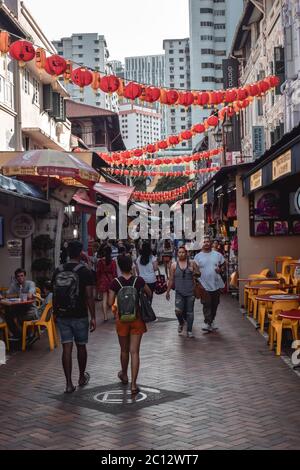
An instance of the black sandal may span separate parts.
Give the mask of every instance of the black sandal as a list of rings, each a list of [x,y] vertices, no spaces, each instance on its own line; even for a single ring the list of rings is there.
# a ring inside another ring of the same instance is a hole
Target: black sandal
[[[73,388],[68,390],[67,388],[64,393],[65,394],[72,394],[76,391],[76,387],[74,385]]]
[[[126,381],[123,377],[123,373],[121,372],[119,372],[118,375],[119,380],[121,381],[123,385],[128,385],[128,378]]]
[[[84,382],[82,383],[80,383],[80,380],[78,383],[79,387],[83,387],[87,386],[90,380],[90,374],[87,372],[85,372],[84,375]]]

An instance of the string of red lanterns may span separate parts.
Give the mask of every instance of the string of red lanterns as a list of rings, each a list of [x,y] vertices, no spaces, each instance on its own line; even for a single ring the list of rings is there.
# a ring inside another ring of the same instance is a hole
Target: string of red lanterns
[[[91,86],[96,93],[99,89],[107,94],[118,93],[120,96],[132,101],[139,99],[140,101],[150,103],[159,102],[164,105],[172,106],[177,105],[185,107],[196,106],[205,107],[209,106],[214,107],[224,104],[229,105],[236,102],[242,102],[248,98],[261,97],[269,90],[276,87],[280,84],[280,79],[273,75],[254,83],[239,88],[215,91],[181,91],[173,89],[162,88],[130,81],[126,83],[126,81],[114,75],[102,75],[97,71],[92,71],[89,67],[83,66],[73,69],[75,63],[56,54],[46,58],[46,51],[38,46],[37,50],[30,41],[24,40],[18,40],[12,43],[12,35],[6,31],[0,31],[0,52],[7,53],[22,66],[34,59],[39,70],[45,70],[48,74],[57,78],[62,76],[66,82],[71,81],[82,90],[87,86]]]
[[[113,174],[118,176],[139,177],[145,177],[143,178],[152,177],[157,177],[155,176],[164,177],[175,177],[190,176],[202,174],[213,173],[218,172],[222,167],[211,167],[209,168],[204,168],[195,170],[173,171],[168,172],[158,171],[142,171],[134,170],[132,171],[128,170],[112,169],[105,170]]]
[[[151,193],[136,191],[133,194],[133,199],[141,201],[154,202],[163,202],[177,200],[182,196],[191,190],[194,186],[196,182],[188,182],[185,186],[169,191]]]
[[[158,166],[169,165],[188,164],[193,162],[197,162],[203,160],[208,160],[222,153],[224,148],[215,149],[191,155],[178,156],[173,158],[160,158],[144,159],[140,159],[136,158],[130,159],[125,158],[123,154],[127,155],[128,151],[121,152],[122,156],[113,162],[109,160],[106,160],[107,162],[112,164],[112,166],[118,166],[125,167],[134,166]]]

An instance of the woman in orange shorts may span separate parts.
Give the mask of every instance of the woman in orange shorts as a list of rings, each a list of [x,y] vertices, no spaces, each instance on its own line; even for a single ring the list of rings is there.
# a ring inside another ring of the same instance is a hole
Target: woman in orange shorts
[[[143,289],[150,298],[151,296],[151,292],[142,277],[134,277],[132,273],[133,263],[130,255],[122,255],[118,257],[118,264],[122,274],[118,279],[116,279],[111,283],[109,295],[109,305],[113,307],[113,310],[116,317],[116,328],[121,349],[121,364],[122,370],[119,372],[118,377],[124,385],[128,385],[128,376],[129,354],[131,358],[131,393],[136,396],[139,392],[139,389],[137,385],[137,379],[140,363],[140,358],[139,354],[140,350],[140,346],[143,334],[147,332],[146,325],[142,319],[138,310],[138,318],[134,321],[126,323],[120,321],[116,307],[114,307],[117,295],[121,287],[133,286],[135,280],[135,287],[140,293]]]

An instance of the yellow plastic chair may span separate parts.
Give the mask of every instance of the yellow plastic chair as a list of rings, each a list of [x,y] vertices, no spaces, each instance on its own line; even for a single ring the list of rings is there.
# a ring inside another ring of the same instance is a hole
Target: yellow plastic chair
[[[275,273],[278,278],[279,278],[282,276],[283,270],[283,262],[288,260],[292,260],[293,258],[289,256],[279,256],[275,258]]]
[[[252,274],[248,276],[250,280],[251,279],[258,279],[258,281],[250,281],[249,283],[250,287],[252,285],[260,284],[259,283],[266,279],[266,277],[262,275],[258,274]],[[244,287],[244,305],[247,310],[248,310],[248,298],[250,290],[246,287]]]
[[[258,323],[260,326],[260,330],[262,334],[264,331],[264,327],[266,315],[272,312],[272,302],[259,302],[258,305]],[[272,295],[285,294],[287,293],[283,290],[268,290],[264,292],[264,295]]]
[[[261,275],[265,277],[267,277],[271,275],[271,273],[270,269],[267,268],[265,269],[260,272],[260,276]]]
[[[269,349],[273,351],[275,339],[276,341],[276,355],[280,357],[281,353],[282,333],[283,329],[289,329],[292,331],[293,339],[298,341],[298,320],[280,319],[279,316],[282,311],[287,311],[297,309],[299,308],[299,301],[290,301],[282,302],[278,301],[273,303],[272,310],[272,314],[268,317],[270,318],[269,335]]]
[[[22,339],[22,351],[26,351],[26,343],[27,329],[32,327],[34,331],[36,327],[46,327],[48,334],[50,351],[54,351],[54,347],[57,347],[56,334],[56,329],[54,332],[53,323],[54,325],[53,318],[53,309],[52,302],[46,305],[44,310],[40,319],[38,320],[25,321],[23,324]]]
[[[291,283],[293,286],[293,288],[292,289],[294,294],[298,294],[300,291],[300,280],[298,272],[296,277],[296,269],[297,271],[299,270],[299,266],[295,265],[291,265],[291,273],[290,271],[291,279]]]
[[[254,293],[253,290],[249,290],[248,301],[248,310],[249,314],[253,313],[253,316],[256,320],[257,314],[257,303],[256,296],[260,295],[258,293]],[[278,285],[279,287],[279,282],[275,281],[269,281],[265,280],[265,281],[259,283],[266,285],[273,285],[271,286]],[[259,289],[259,290],[260,294],[266,293],[265,292],[265,291],[270,289],[272,287],[264,289]]]
[[[2,322],[4,323],[0,323],[0,330],[4,332],[3,333],[5,341],[7,351],[9,351],[9,332],[8,327],[6,323],[7,322]]]

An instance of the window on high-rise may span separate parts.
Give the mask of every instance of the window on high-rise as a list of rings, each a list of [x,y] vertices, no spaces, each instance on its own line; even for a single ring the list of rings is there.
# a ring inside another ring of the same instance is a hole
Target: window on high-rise
[[[226,42],[226,38],[224,37],[216,37],[214,38],[215,42],[224,42],[225,43]]]
[[[206,13],[210,14],[213,14],[214,10],[211,8],[200,8],[200,14],[206,14],[204,13],[208,14]]]
[[[215,10],[214,13],[215,16],[225,16],[225,12],[226,14],[225,10]]]
[[[225,30],[226,28],[226,24],[214,24],[214,29],[217,30],[223,30],[221,29]]]
[[[201,49],[201,54],[206,55],[214,55],[215,53],[216,52],[212,49]]]
[[[213,63],[202,63],[201,66],[203,69],[211,68],[215,68],[215,64]]]
[[[205,21],[201,21],[200,24],[201,27],[213,27],[214,25],[214,23],[213,22]]]
[[[215,51],[215,55],[218,57],[226,56],[226,51]]]
[[[211,41],[215,38],[213,36],[209,35],[203,35],[202,37],[201,35],[201,40],[204,41]]]

